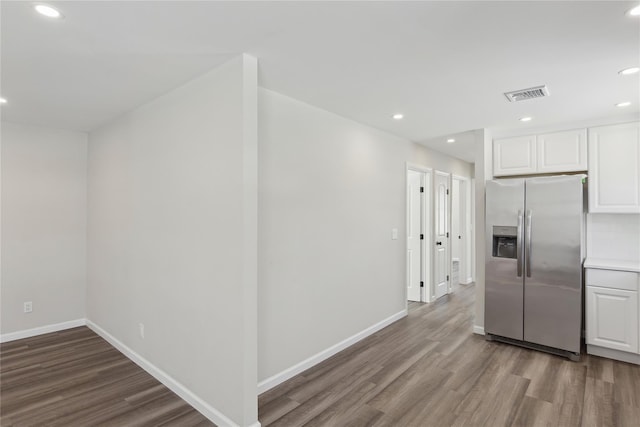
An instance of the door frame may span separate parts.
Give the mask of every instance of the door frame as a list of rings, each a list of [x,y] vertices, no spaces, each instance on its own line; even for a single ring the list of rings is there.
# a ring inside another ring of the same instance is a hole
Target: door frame
[[[462,237],[460,245],[460,251],[461,253],[459,271],[459,280],[461,284],[470,284],[473,280],[472,260],[473,256],[471,242],[472,225],[471,198],[471,182],[470,178],[452,174],[451,179],[451,187],[453,192],[453,181],[459,181],[460,195],[459,199],[461,205],[460,220],[460,226],[462,233]],[[453,209],[450,210],[452,215]]]
[[[407,238],[409,231],[409,205],[410,201],[408,195],[408,174],[410,170],[421,174],[422,184],[425,190],[421,202],[421,226],[424,236],[421,246],[421,278],[425,285],[421,292],[421,302],[431,302],[431,296],[433,293],[433,252],[430,245],[432,241],[433,225],[433,169],[406,161],[405,176],[405,248],[404,252],[405,262],[405,280],[403,281],[404,293],[404,298],[408,307],[407,291],[409,276],[408,272],[409,264],[409,260],[407,256],[409,242]],[[429,248],[428,256],[426,248]]]

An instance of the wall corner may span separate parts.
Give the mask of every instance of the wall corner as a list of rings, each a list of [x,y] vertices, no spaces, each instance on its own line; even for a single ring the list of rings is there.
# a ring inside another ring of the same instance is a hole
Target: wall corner
[[[484,328],[484,316],[485,300],[484,296],[485,284],[485,265],[484,261],[485,255],[485,191],[486,181],[492,179],[492,137],[491,132],[487,129],[480,129],[475,131],[476,145],[474,174],[475,172],[475,238],[476,260],[475,264],[476,278],[476,289],[474,329]]]
[[[243,247],[242,280],[243,357],[244,361],[242,398],[243,404],[242,419],[242,425],[251,426],[259,426],[258,418],[257,357],[257,320],[258,246],[257,238],[258,234],[258,88],[258,62],[256,58],[246,54],[242,54],[242,94],[243,100],[242,107],[243,161]]]

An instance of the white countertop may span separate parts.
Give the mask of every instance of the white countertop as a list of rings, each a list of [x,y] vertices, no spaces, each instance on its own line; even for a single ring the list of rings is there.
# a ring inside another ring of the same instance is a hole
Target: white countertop
[[[625,271],[636,272],[640,272],[640,261],[624,260],[607,259],[599,258],[586,258],[584,264],[584,268],[588,268],[603,269]]]

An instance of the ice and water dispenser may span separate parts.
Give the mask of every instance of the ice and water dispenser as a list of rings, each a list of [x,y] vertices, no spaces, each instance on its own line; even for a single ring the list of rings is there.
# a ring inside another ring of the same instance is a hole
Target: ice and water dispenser
[[[517,259],[517,227],[513,226],[493,226],[493,248],[492,252],[493,257],[506,258],[510,258]]]

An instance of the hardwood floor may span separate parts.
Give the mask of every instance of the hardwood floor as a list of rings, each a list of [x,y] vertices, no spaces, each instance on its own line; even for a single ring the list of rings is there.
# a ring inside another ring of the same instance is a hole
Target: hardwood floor
[[[316,366],[259,396],[259,418],[263,426],[560,426],[640,426],[640,367],[584,354],[581,362],[572,362],[557,356],[486,340],[472,332],[474,285],[459,285],[453,294],[431,304],[410,303],[408,316]]]
[[[640,366],[585,355],[579,363],[543,353],[485,340],[471,333],[474,287],[461,285],[454,293],[432,304],[410,303],[408,316],[260,396],[259,401],[259,418],[263,426],[536,426],[640,426]],[[214,425],[161,384],[91,331],[84,327],[7,343],[0,345],[0,422],[1,426],[209,426]]]
[[[0,344],[0,425],[4,427],[21,426],[213,426],[211,422],[101,338],[86,327],[81,327],[31,338]]]

